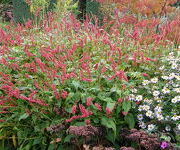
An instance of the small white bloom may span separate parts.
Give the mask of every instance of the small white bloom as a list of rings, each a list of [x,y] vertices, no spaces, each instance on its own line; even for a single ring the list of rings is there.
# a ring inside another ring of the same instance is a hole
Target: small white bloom
[[[134,94],[130,94],[129,96],[129,100],[135,100],[135,95]]]
[[[138,111],[142,111],[143,110],[143,106],[141,104],[138,109]]]
[[[180,118],[180,116],[179,116],[175,114],[171,119],[175,121],[179,120]]]
[[[174,52],[170,52],[169,55],[169,56],[174,57]]]
[[[142,101],[143,97],[142,95],[138,95],[137,94],[136,99],[137,102]]]
[[[175,103],[180,102],[180,96],[176,96],[170,101],[173,103]]]
[[[160,92],[158,91],[154,91],[153,94],[153,96],[157,97],[158,95],[159,97]]]
[[[170,126],[166,126],[165,129],[167,131],[171,131],[171,127]]]
[[[175,104],[176,103],[179,101],[175,98],[174,98],[170,101]]]
[[[144,85],[144,86],[149,84],[149,81],[147,80],[143,80],[142,84]]]
[[[153,112],[149,110],[149,111],[146,112],[146,116],[148,117],[152,117],[153,116]]]
[[[157,115],[157,119],[160,121],[164,119],[165,118],[161,115]]]
[[[139,127],[143,129],[147,128],[146,127],[146,124],[143,122],[139,122]]]
[[[148,130],[151,131],[155,129],[155,125],[154,124],[150,124],[149,126],[148,124]]]
[[[178,123],[177,128],[180,132],[180,124],[179,125]]]
[[[175,78],[178,80],[180,80],[180,76],[177,75]]]
[[[168,78],[170,79],[168,80],[171,80],[176,77],[175,73],[171,73]]]
[[[162,107],[158,106],[157,105],[154,109],[155,112],[162,112]]]
[[[180,93],[180,88],[174,88],[173,91],[179,93]]]
[[[137,117],[138,120],[143,120],[143,115],[142,114],[138,114]]]
[[[163,102],[162,101],[162,99],[158,97],[154,97],[154,101],[155,100],[159,103]]]
[[[153,83],[157,83],[158,82],[158,78],[152,78],[151,81]]]
[[[165,80],[168,80],[170,78],[167,76],[162,76],[161,78]]]
[[[158,87],[157,86],[153,86],[152,89],[155,90],[153,89],[158,89]]]
[[[145,98],[144,101],[145,102],[149,104],[152,104],[152,101],[154,100]]]
[[[133,89],[131,90],[133,93],[137,93],[137,89]]]
[[[151,107],[147,105],[143,105],[143,110],[148,111],[150,108]]]
[[[165,95],[166,94],[170,93],[170,90],[167,88],[163,88],[162,91]]]
[[[166,67],[163,66],[162,65],[159,69],[160,70],[162,70]]]
[[[174,62],[171,66],[172,69],[177,69],[178,65],[175,63]]]

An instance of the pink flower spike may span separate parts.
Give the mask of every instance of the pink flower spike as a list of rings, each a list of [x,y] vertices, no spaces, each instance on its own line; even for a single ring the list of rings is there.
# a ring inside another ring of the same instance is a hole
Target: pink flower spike
[[[92,97],[88,97],[86,100],[86,105],[88,106],[92,105],[93,98]]]
[[[61,94],[61,97],[64,99],[66,99],[68,95],[68,92],[67,91],[63,91]]]
[[[98,110],[102,110],[102,108],[100,104],[96,103],[94,104],[95,106]]]
[[[106,114],[109,115],[112,113],[110,109],[111,108],[106,107]]]
[[[75,114],[76,112],[77,106],[75,105],[73,105],[71,109],[71,113]]]
[[[122,97],[121,99],[120,97],[118,100],[119,103],[122,103],[123,101]]]
[[[85,120],[85,122],[88,126],[91,122],[90,120]]]

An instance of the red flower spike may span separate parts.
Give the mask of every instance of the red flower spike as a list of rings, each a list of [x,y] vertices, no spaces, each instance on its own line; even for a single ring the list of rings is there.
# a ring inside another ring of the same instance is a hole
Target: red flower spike
[[[88,106],[92,105],[93,98],[92,97],[88,97],[86,100],[86,105]]]
[[[111,108],[106,107],[106,114],[109,115],[112,113],[110,109]]]
[[[62,91],[61,96],[63,99],[66,99],[68,95],[68,92],[66,91]]]

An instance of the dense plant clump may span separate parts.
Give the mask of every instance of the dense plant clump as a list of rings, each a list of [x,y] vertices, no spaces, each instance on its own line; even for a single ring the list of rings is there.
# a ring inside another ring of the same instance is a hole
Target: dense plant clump
[[[180,62],[179,64],[180,57],[179,53],[175,54],[172,52],[164,58],[163,56],[161,61],[165,62],[163,66],[159,66],[159,71],[151,78],[147,77],[147,79],[143,80],[141,85],[139,85],[136,89],[132,89],[132,93],[129,98],[137,103],[137,107],[136,108],[138,111],[137,119],[139,123],[139,127],[143,129],[147,129],[150,132],[162,131],[162,136],[167,136],[171,139],[170,135],[172,135],[176,136],[179,141],[180,123],[180,116],[179,112],[180,104],[179,105],[180,99],[180,81],[179,83],[180,76],[179,71],[180,73]]]
[[[180,32],[173,32],[180,30],[180,23],[177,16],[166,23],[160,25],[160,19],[146,16],[137,17],[135,14],[123,13],[116,9],[113,18],[104,18],[100,27],[97,18],[93,18],[94,24],[91,22],[91,18],[87,16],[84,22],[77,20],[69,7],[68,2],[66,9],[60,14],[48,13],[45,19],[36,24],[30,20],[24,24],[10,24],[0,29],[0,149],[15,149],[19,150],[28,149],[71,149],[127,149],[131,150],[140,148],[149,149],[164,149],[173,147],[178,147],[179,141],[179,57],[178,51]],[[127,129],[119,133],[123,128]],[[172,119],[167,121],[166,117]],[[128,143],[122,140],[127,139]],[[143,129],[144,131],[134,129]]]

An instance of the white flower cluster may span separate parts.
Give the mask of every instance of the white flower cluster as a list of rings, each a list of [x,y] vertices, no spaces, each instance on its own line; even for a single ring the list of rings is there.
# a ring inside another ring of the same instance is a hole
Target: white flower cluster
[[[160,125],[158,122],[162,122],[171,121],[174,127],[175,124],[178,129],[180,128],[179,121],[180,123],[180,110],[179,112],[180,106],[180,56],[173,53],[170,53],[168,57],[165,58],[161,61],[165,64],[159,68],[160,72],[156,74],[153,78],[147,80],[143,80],[141,86],[140,86],[136,89],[131,90],[130,100],[135,101],[137,105],[138,109],[137,107],[136,109],[138,112],[137,118],[139,123],[139,127],[143,129],[146,129],[151,132],[157,129],[159,129]],[[172,130],[171,126],[167,125],[163,128],[167,131],[168,131]],[[152,120],[153,124],[149,124]],[[155,123],[153,122],[157,122],[157,124]]]

